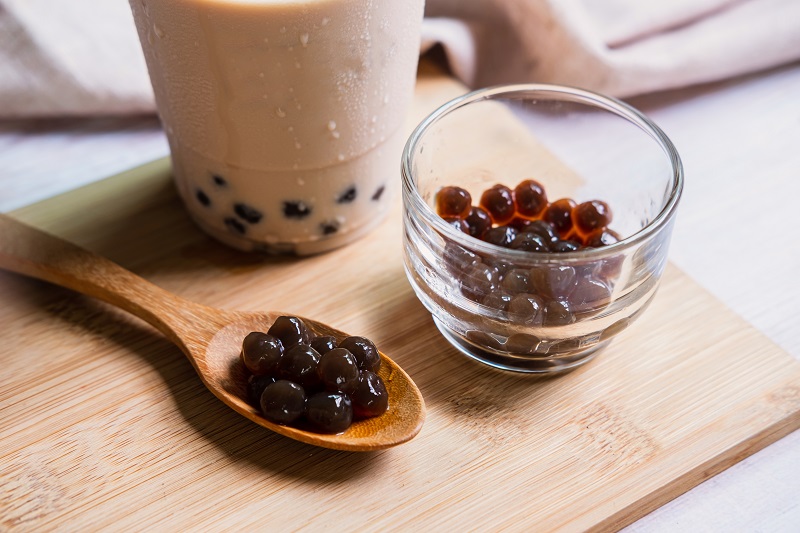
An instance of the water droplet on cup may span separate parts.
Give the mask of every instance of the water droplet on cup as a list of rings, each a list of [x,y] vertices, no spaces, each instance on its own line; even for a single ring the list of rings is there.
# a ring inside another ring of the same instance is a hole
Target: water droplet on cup
[[[281,107],[277,107],[275,111],[275,113],[279,118],[283,118],[286,117],[286,113]]]
[[[303,47],[305,47],[308,45],[309,39],[309,35],[308,33],[304,33],[300,35],[300,41]]]

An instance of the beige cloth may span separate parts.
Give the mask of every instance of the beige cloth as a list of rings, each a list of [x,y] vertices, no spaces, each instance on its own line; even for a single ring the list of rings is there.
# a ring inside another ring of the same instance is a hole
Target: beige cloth
[[[800,0],[427,0],[422,50],[441,42],[453,71],[472,87],[526,81],[573,84],[618,96],[626,96],[711,81],[800,59]],[[155,105],[127,0],[0,0],[0,117],[153,112]]]

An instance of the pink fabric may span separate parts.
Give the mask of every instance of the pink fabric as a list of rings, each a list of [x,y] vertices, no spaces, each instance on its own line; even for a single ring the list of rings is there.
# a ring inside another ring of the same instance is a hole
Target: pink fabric
[[[628,0],[428,0],[421,48],[423,52],[438,42],[444,47],[453,72],[471,87],[530,81],[575,85],[618,96],[626,96],[716,80],[800,59],[800,0],[673,0],[667,1]],[[154,102],[127,0],[0,0],[0,117],[154,112]]]

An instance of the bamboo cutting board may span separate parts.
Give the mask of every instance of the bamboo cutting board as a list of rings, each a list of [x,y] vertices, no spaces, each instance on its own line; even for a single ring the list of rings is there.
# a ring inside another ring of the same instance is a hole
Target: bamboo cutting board
[[[668,267],[660,293],[645,314],[590,364],[558,378],[541,378],[496,372],[463,357],[443,339],[409,287],[402,268],[399,200],[386,222],[356,245],[307,259],[262,259],[229,250],[205,237],[188,220],[170,182],[168,163],[161,161],[17,211],[12,215],[106,256],[172,292],[212,306],[249,310],[277,309],[318,318],[342,329],[369,336],[414,378],[426,399],[429,414],[420,436],[397,448],[364,454],[319,449],[280,437],[234,414],[205,390],[181,352],[148,326],[99,302],[41,283],[0,271],[0,511],[0,530],[126,530],[289,530],[418,529],[605,530],[619,528],[800,426],[800,365],[673,266]],[[412,122],[463,89],[439,75],[429,74],[420,77]]]

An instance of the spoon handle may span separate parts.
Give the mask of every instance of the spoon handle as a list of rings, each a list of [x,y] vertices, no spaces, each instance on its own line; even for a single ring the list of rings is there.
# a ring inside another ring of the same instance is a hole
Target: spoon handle
[[[49,282],[107,302],[131,313],[152,325],[185,350],[184,338],[195,323],[191,317],[212,315],[206,307],[183,299],[156,286],[105,258],[0,213],[0,268]]]

